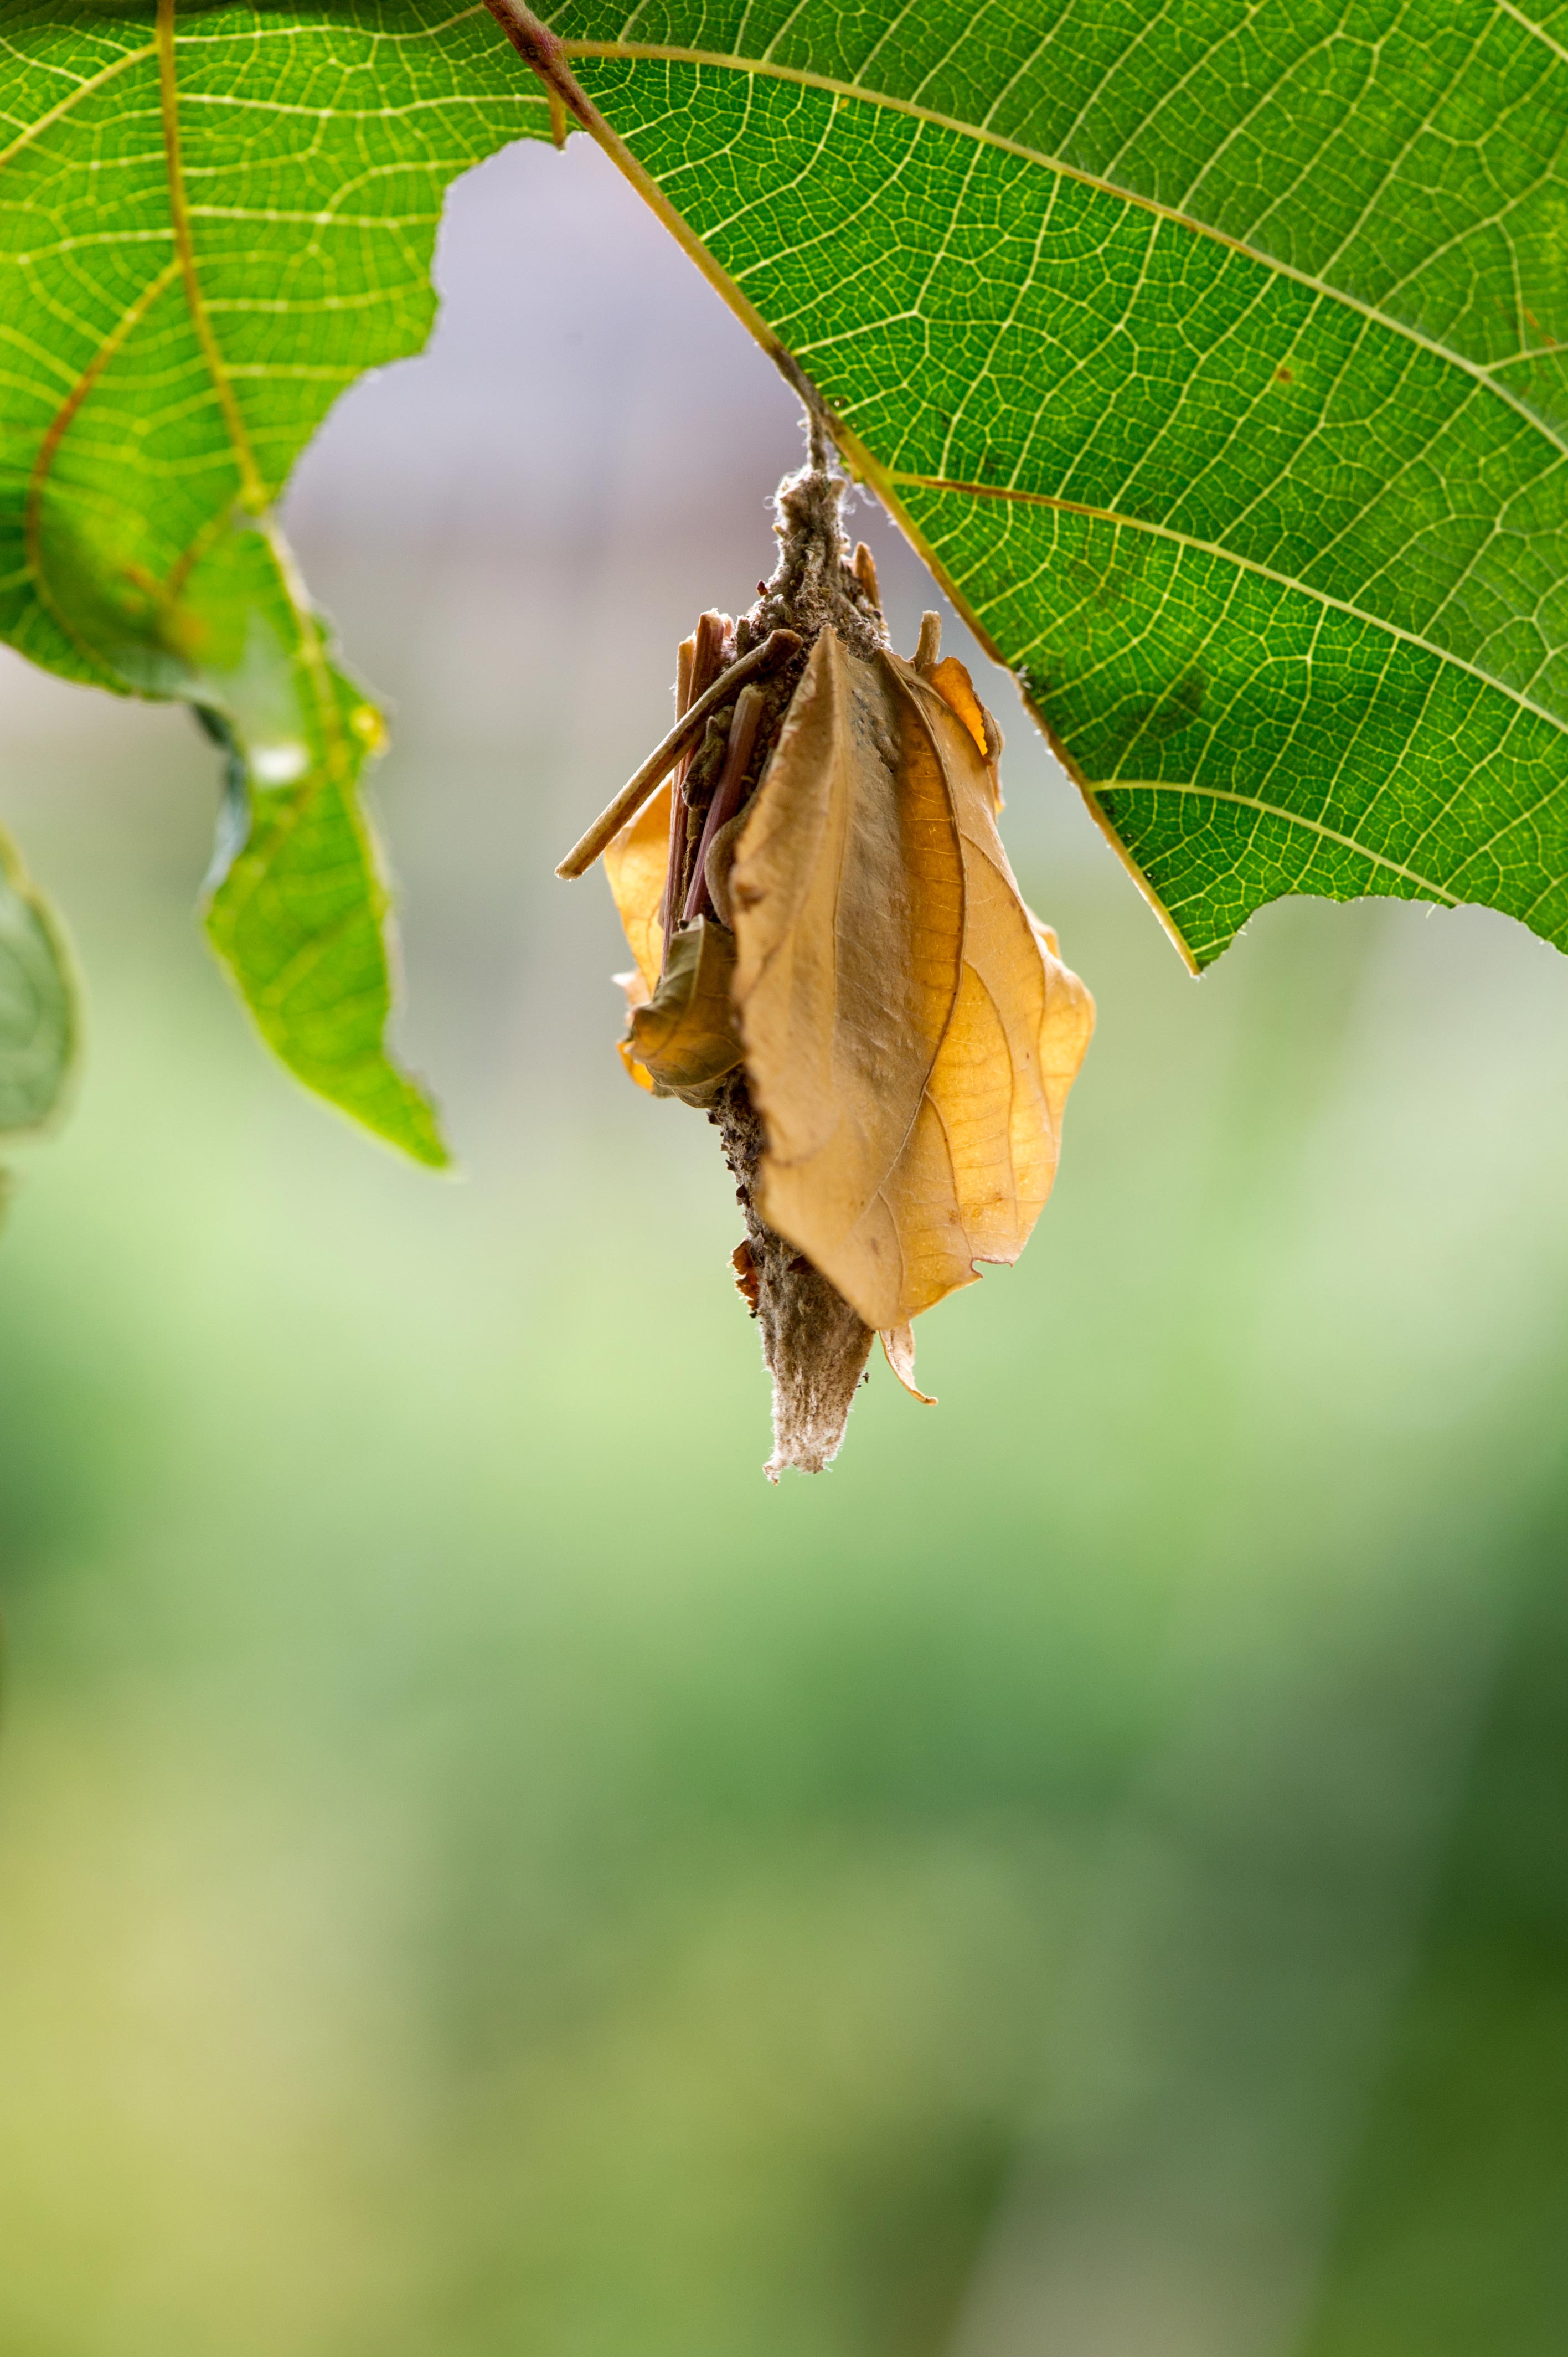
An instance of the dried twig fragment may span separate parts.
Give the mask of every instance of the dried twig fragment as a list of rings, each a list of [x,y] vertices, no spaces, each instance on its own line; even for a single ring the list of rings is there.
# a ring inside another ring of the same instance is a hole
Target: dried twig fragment
[[[679,717],[673,727],[556,869],[557,876],[569,881],[582,876],[599,858],[615,834],[632,819],[674,766],[714,706],[732,696],[742,679],[778,666],[799,649],[800,640],[791,632],[780,630],[742,657]]]

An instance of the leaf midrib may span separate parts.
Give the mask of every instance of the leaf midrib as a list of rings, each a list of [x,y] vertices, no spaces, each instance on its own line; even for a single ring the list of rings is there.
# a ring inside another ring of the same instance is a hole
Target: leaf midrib
[[[1308,287],[1322,301],[1337,302],[1453,366],[1520,414],[1556,457],[1568,449],[1534,414],[1481,368],[1365,303],[1157,200],[1140,196],[1001,135],[908,101],[804,69],[670,44],[569,39],[559,44],[566,58],[690,64],[719,70],[765,76],[821,91],[838,101],[875,104],[980,144],[988,145],[1183,226]],[[1125,513],[1035,493],[910,473],[886,467],[865,451],[872,479],[896,500],[898,486],[1018,500],[1160,537],[1294,592],[1406,644],[1506,697],[1515,708],[1546,722],[1557,734],[1568,734],[1568,719],[1474,661],[1348,599],[1344,599],[1226,547]]]
[[[1189,780],[1131,780],[1116,778],[1094,781],[1094,790],[1117,794],[1176,794],[1245,808],[1311,833],[1347,850],[1372,865],[1408,881],[1422,894],[1455,907],[1463,905],[1459,895],[1418,870],[1378,852],[1355,837],[1309,816],[1262,798]],[[1495,836],[1485,845],[1477,845],[1469,856],[1490,847]]]
[[[1557,453],[1568,456],[1568,441],[1493,372],[1529,356],[1520,352],[1491,365],[1477,362],[1382,308],[1194,215],[1020,141],[908,99],[810,70],[757,59],[670,44],[565,38],[559,46],[566,58],[632,62],[678,63],[773,79],[844,101],[871,104],[1006,154],[1172,223],[1274,272],[1327,301],[1338,304],[1467,375],[1516,412]]]
[[[175,37],[176,0],[158,0],[156,28],[160,109],[165,147],[170,221],[188,307],[240,476],[242,503],[253,516],[263,514],[267,503],[264,485],[199,284],[183,167]]]
[[[1037,506],[1165,540],[1264,579],[1404,642],[1441,662],[1466,673],[1563,734],[1568,734],[1568,719],[1467,658],[1359,605],[1226,547],[1153,521],[1046,494],[891,469],[886,479],[902,487]]]

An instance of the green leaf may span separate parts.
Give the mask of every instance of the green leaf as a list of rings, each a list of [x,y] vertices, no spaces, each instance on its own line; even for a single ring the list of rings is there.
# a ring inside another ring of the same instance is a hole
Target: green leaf
[[[0,0],[0,634],[51,670],[126,694],[186,699],[229,749],[230,788],[209,931],[266,1039],[301,1079],[424,1162],[446,1160],[431,1108],[383,1045],[392,991],[385,938],[386,889],[356,796],[362,770],[382,737],[379,717],[338,671],[271,511],[295,458],[338,393],[365,370],[418,350],[435,314],[428,273],[443,190],[454,175],[525,130],[548,129],[548,110],[482,14],[438,5],[262,9]]]
[[[55,915],[27,875],[10,840],[0,831],[0,1136],[14,1137],[40,1130],[59,1106],[76,1059],[80,1028],[71,961]],[[4,1201],[4,1180],[0,1177],[0,1210]]]
[[[326,758],[313,766],[306,786],[282,792],[256,789],[253,764],[231,743],[228,800],[206,919],[209,939],[240,986],[263,1039],[303,1082],[420,1161],[440,1168],[448,1160],[432,1109],[421,1091],[392,1064],[383,1047],[392,996],[385,940],[389,896],[353,788],[360,758],[380,734],[379,717],[338,673],[330,672],[326,690],[338,710],[341,768]],[[216,734],[223,726],[207,715]]]

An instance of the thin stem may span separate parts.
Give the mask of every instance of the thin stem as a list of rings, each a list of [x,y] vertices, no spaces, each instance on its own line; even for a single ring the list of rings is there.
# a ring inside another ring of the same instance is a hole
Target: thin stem
[[[705,726],[708,715],[727,700],[747,680],[776,666],[800,649],[802,642],[797,632],[780,629],[733,665],[678,719],[674,726],[557,868],[556,875],[570,881],[585,873],[620,831],[637,814],[662,781],[684,748]]]
[[[191,323],[225,426],[239,479],[241,504],[251,513],[261,514],[269,501],[244,419],[212,323],[199,277],[183,165],[175,41],[176,0],[159,0],[155,29],[159,65],[160,108],[169,208],[175,253],[179,260]]]
[[[665,883],[659,911],[659,929],[661,942],[666,948],[671,931],[671,877],[679,850],[684,847],[685,815],[682,788],[692,755],[684,755],[675,770],[671,790]],[[682,641],[678,651],[675,708],[677,720],[684,716],[693,699],[710,682],[706,679],[697,683],[697,652],[703,627],[700,619],[697,630]]]
[[[690,888],[682,913],[683,924],[693,922],[709,898],[705,871],[706,857],[717,833],[739,809],[753,748],[765,706],[764,694],[750,684],[743,690],[735,707],[724,770],[710,805],[696,851]]]
[[[807,393],[804,397],[807,427],[809,463],[814,472],[831,476],[833,472],[834,450],[830,437],[825,416],[819,404]]]
[[[726,667],[726,652],[733,661],[733,625],[729,617],[711,609],[701,616],[693,637],[682,646],[691,650],[678,697],[677,715],[684,715],[695,698],[706,693]],[[686,783],[700,748],[694,744],[682,756],[675,771],[671,810],[670,845],[664,892],[660,903],[660,926],[666,951],[684,889],[686,856],[688,851]]]

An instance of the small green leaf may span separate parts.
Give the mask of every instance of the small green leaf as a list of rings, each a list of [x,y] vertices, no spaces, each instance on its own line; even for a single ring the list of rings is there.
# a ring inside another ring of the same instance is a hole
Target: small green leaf
[[[27,876],[13,844],[0,832],[0,1136],[13,1137],[38,1131],[59,1107],[78,1052],[80,1027],[70,957],[53,911]]]

